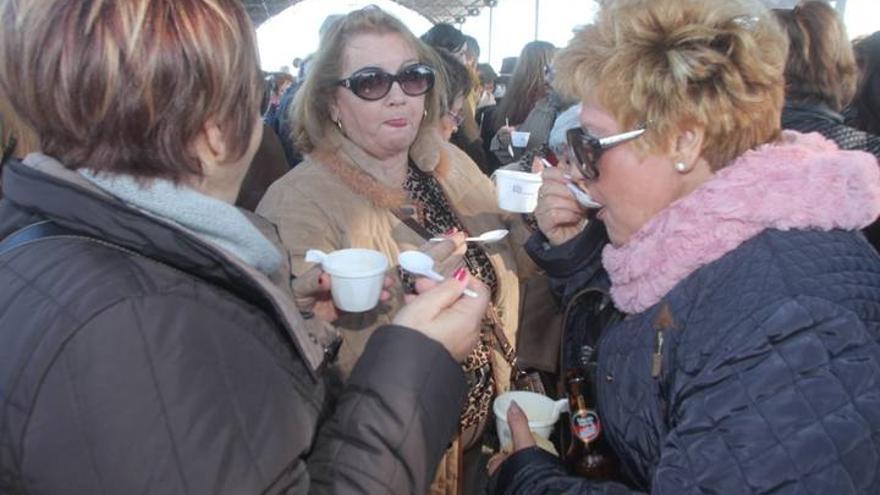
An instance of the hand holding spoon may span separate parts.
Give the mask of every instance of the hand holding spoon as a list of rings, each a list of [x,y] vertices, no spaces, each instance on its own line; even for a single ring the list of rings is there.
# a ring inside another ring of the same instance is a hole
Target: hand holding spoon
[[[446,279],[442,275],[433,270],[434,260],[426,254],[419,251],[405,251],[399,254],[398,259],[399,265],[406,271],[416,275],[420,275],[440,283]],[[474,298],[479,297],[477,293],[469,289],[464,289],[462,294]]]
[[[571,182],[567,182],[566,186],[575,198],[578,203],[585,208],[596,209],[602,208],[602,205],[593,200],[590,195]],[[540,159],[545,168],[553,168],[555,167],[546,160],[547,159],[541,158]],[[565,177],[570,180],[570,178],[566,173]]]

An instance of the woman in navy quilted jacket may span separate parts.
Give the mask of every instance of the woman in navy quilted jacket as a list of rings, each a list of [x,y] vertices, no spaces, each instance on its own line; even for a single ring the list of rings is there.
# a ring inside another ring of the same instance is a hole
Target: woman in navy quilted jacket
[[[602,207],[596,217],[606,225],[611,243],[602,251],[602,262],[610,277],[612,300],[628,317],[605,330],[599,342],[594,384],[602,430],[634,485],[578,478],[568,473],[558,459],[535,448],[520,410],[511,407],[509,418],[514,434],[514,451],[498,468],[497,493],[651,493],[655,494],[832,493],[880,494],[880,258],[858,231],[880,215],[880,171],[872,154],[842,150],[822,136],[780,131],[787,39],[764,8],[752,0],[630,0],[605,4],[592,25],[580,31],[556,61],[559,88],[581,99],[580,127],[568,131],[571,160],[583,178],[581,184]],[[570,194],[559,180],[545,180],[537,213],[551,249],[562,249],[577,239],[555,236],[583,218],[566,206]]]

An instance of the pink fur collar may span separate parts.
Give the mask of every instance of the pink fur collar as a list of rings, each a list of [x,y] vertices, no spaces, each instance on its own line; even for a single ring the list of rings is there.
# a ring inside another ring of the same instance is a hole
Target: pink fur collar
[[[817,134],[805,135],[786,131],[780,141],[746,153],[687,196],[675,202],[646,223],[624,247],[607,246],[603,252],[603,263],[610,275],[612,283],[611,295],[618,308],[627,313],[639,313],[656,304],[682,280],[699,268],[717,259],[766,229],[858,230],[872,223],[880,214],[880,172],[876,158],[868,153],[839,150],[834,144]]]

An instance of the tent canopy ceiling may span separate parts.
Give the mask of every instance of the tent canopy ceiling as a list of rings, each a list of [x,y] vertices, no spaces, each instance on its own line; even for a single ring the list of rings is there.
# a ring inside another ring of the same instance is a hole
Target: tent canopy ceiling
[[[485,8],[489,0],[394,0],[394,1],[419,13],[433,23],[445,22],[456,23],[456,19],[479,14],[479,9]],[[303,0],[242,0],[253,22],[257,26],[291,6]],[[764,4],[771,8],[791,8],[801,0],[762,0]],[[847,0],[835,0],[835,6],[842,16],[846,8]],[[497,4],[499,0],[491,0],[491,4]]]
[[[433,23],[444,22],[454,23],[457,17],[464,17],[469,15],[469,11],[475,12],[487,3],[483,0],[395,0],[396,2],[417,12]],[[302,0],[242,0],[253,22],[256,26]]]

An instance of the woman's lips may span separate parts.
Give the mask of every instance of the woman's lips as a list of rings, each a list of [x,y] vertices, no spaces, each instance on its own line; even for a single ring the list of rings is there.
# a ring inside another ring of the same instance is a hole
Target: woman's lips
[[[385,124],[396,128],[406,127],[408,124],[408,120],[404,118],[400,118],[398,119],[392,119],[385,121]]]

